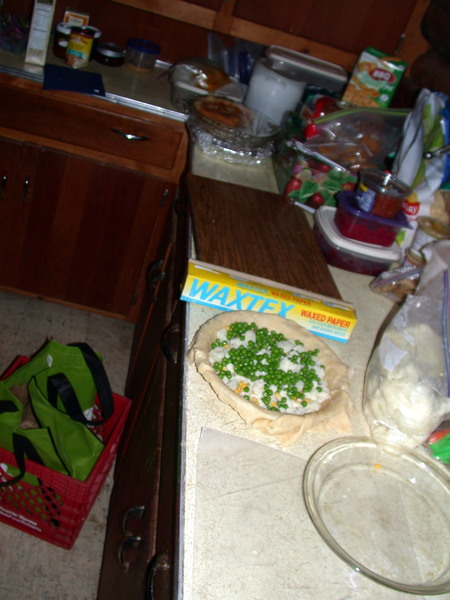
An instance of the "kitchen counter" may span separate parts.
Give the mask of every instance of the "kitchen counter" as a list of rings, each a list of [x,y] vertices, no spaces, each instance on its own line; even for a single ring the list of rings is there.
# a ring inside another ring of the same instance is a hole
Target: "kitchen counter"
[[[180,121],[185,121],[187,117],[175,107],[171,100],[171,86],[167,72],[171,65],[158,59],[152,72],[148,73],[139,73],[128,68],[125,64],[118,67],[110,67],[104,66],[92,59],[85,71],[101,74],[106,93],[105,100],[149,112]],[[0,72],[11,74],[41,82],[43,81],[44,67],[25,63],[25,53],[16,55],[0,49]],[[62,66],[66,66],[63,59],[58,58],[53,55],[51,38],[47,55],[46,63]]]
[[[382,597],[386,600],[403,600],[409,595],[386,588],[351,569],[332,552],[318,534],[308,516],[302,500],[301,481],[303,470],[309,457],[326,442],[344,436],[342,432],[330,431],[324,433],[308,432],[293,445],[283,448],[273,439],[258,432],[244,422],[233,409],[221,402],[192,365],[186,364],[184,385],[183,450],[180,586],[179,597],[185,600],[234,600],[238,597],[244,600],[369,600]],[[351,436],[368,435],[368,427],[361,410],[365,369],[378,332],[394,308],[393,302],[374,294],[368,286],[373,278],[329,267],[343,299],[354,304],[358,321],[348,343],[326,341],[351,371],[352,426]],[[253,185],[255,177],[263,190],[277,192],[270,163],[255,168],[250,179],[246,168],[233,165],[222,165],[215,159],[194,152],[191,162],[192,171],[199,175],[218,178],[243,185]],[[186,347],[198,328],[207,320],[218,313],[215,309],[188,304]],[[282,518],[270,508],[270,501],[251,506],[252,497],[261,499],[260,489],[265,486],[271,498],[281,493],[281,500],[291,498],[291,507],[284,507]],[[222,450],[236,458],[236,469],[221,463],[217,457],[212,459],[216,449]],[[264,470],[264,461],[283,466]],[[253,457],[259,453],[261,464]],[[208,471],[208,464],[216,467]]]

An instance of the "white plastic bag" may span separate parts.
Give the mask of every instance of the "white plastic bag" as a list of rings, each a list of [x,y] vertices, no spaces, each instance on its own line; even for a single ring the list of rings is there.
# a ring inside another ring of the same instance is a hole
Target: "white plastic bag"
[[[447,98],[444,94],[426,89],[422,89],[418,96],[413,109],[405,120],[403,128],[403,138],[391,171],[401,180],[412,188],[413,193],[409,200],[411,208],[404,208],[412,229],[404,230],[404,239],[400,241],[402,246],[407,247],[412,240],[419,216],[430,216],[435,194],[439,189],[445,177],[447,156],[443,154],[429,159],[424,158],[424,153],[446,146],[446,141],[448,125],[445,113]]]

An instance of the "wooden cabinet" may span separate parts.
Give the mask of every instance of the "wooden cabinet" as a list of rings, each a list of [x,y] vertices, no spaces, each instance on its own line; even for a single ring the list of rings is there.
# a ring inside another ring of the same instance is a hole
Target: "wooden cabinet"
[[[420,22],[429,4],[429,0],[369,0],[365,2],[358,0],[342,0],[337,7],[335,0],[323,0],[319,4],[313,0],[287,0],[276,4],[269,0],[259,0],[256,7],[254,0],[165,0],[113,0],[113,1],[225,35],[266,45],[275,44],[291,48],[340,65],[350,72],[360,52],[367,46],[372,45],[388,53],[394,53],[403,39],[401,57],[411,64],[428,46],[420,31]]]
[[[179,518],[179,454],[182,368],[184,353],[183,343],[184,305],[178,298],[187,258],[187,220],[184,214],[174,211],[170,238],[166,240],[166,246],[160,248],[161,259],[155,262],[149,270],[147,292],[136,328],[126,392],[134,402],[119,449],[115,472],[115,481],[111,497],[98,596],[98,600],[151,600],[168,600],[173,598],[176,585],[177,556],[176,549]]]
[[[104,100],[79,98],[68,94],[45,94],[31,82],[0,76],[0,287],[30,294],[135,321],[144,295],[146,268],[154,259],[165,232],[178,181],[184,167],[187,143],[187,134],[183,123],[113,105]]]
[[[159,220],[163,220],[170,205],[169,189],[165,181],[150,176],[30,144],[19,144],[0,138],[0,171],[7,180],[0,209],[0,281],[2,286],[91,308],[117,315],[127,315],[133,305],[137,284],[149,241]],[[12,169],[3,164],[5,157],[9,163],[11,154],[19,154]]]

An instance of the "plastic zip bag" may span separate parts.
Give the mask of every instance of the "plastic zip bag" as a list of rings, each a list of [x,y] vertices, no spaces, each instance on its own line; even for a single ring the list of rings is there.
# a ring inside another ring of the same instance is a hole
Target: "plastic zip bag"
[[[432,253],[424,269],[415,294],[407,297],[404,303],[385,330],[371,357],[366,371],[363,409],[373,437],[377,440],[413,447],[423,444],[434,430],[450,416],[450,304],[449,300],[450,240],[434,243]]]

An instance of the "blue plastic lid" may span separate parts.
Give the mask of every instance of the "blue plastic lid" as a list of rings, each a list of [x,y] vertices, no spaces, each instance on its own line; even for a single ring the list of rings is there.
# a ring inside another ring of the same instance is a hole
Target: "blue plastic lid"
[[[154,55],[160,54],[161,50],[159,45],[148,40],[141,38],[131,38],[127,40],[127,47],[145,54]]]
[[[403,211],[399,211],[395,218],[391,219],[374,215],[358,209],[355,205],[355,192],[349,191],[341,191],[336,194],[337,203],[342,205],[347,212],[357,217],[360,217],[367,221],[370,221],[378,225],[384,225],[389,227],[404,228],[411,228],[406,216]]]

